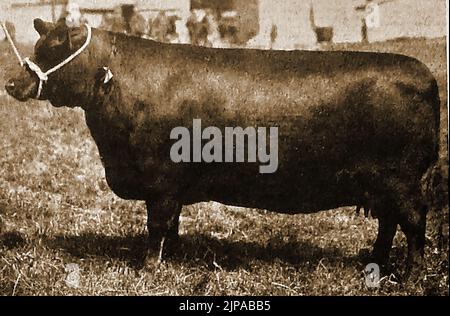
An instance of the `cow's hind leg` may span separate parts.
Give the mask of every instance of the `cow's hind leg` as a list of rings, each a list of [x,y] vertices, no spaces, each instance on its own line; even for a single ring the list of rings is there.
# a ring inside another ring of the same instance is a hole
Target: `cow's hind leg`
[[[427,211],[427,206],[423,203],[419,185],[413,182],[402,182],[398,180],[390,182],[393,194],[392,195],[395,207],[393,214],[406,237],[408,246],[408,252],[405,278],[406,277],[407,281],[414,281],[420,277],[423,270],[423,261],[425,242],[426,219]]]
[[[147,211],[148,215],[147,224],[149,235],[149,239],[148,252],[146,258],[146,265],[160,263],[178,244],[179,234],[178,236],[179,218],[182,206],[179,202],[171,199],[163,199],[165,200],[153,201],[146,201]]]
[[[426,225],[426,218],[427,210],[426,206],[419,205],[414,208],[412,208],[406,213],[402,214],[400,222],[400,226],[407,239],[408,248],[407,267],[406,276],[408,280],[413,282],[419,279],[423,271]]]

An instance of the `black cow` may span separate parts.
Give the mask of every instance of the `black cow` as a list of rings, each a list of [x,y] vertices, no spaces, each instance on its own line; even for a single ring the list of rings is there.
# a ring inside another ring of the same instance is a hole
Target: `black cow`
[[[421,187],[438,158],[440,103],[436,81],[425,66],[413,58],[392,54],[350,52],[274,51],[226,49],[216,49],[159,43],[94,29],[91,43],[83,53],[49,77],[43,88],[40,99],[49,101],[55,106],[82,107],[86,114],[86,121],[99,150],[105,168],[107,183],[117,195],[125,199],[145,200],[148,208],[148,227],[150,238],[150,257],[158,257],[168,243],[177,240],[179,217],[182,205],[214,200],[229,205],[264,209],[288,214],[309,213],[352,205],[369,205],[379,221],[379,230],[373,253],[377,261],[383,264],[387,259],[398,224],[407,236],[409,267],[419,267],[423,260],[427,206]],[[216,126],[222,130],[228,126],[275,126],[279,128],[279,163],[277,173],[261,174],[256,163],[173,163],[168,154],[174,141],[170,139],[171,130],[177,126],[191,127],[195,118],[200,118],[204,126]],[[62,61],[86,41],[86,28],[72,28],[35,20],[35,28],[41,36],[36,45],[33,59],[44,71]],[[29,68],[7,83],[7,92],[19,100],[25,101],[36,96],[39,80]],[[115,76],[105,84],[103,67],[109,67]]]

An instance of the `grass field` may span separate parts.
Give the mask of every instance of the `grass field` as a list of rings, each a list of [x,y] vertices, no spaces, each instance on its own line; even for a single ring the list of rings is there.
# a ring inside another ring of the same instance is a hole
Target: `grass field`
[[[364,258],[371,249],[376,236],[377,220],[356,216],[353,208],[345,208],[309,215],[280,215],[263,211],[227,207],[213,202],[183,207],[180,229],[183,253],[153,269],[143,269],[141,265],[146,235],[146,212],[144,203],[119,199],[107,186],[97,150],[85,124],[83,110],[53,109],[48,103],[29,102],[21,104],[11,99],[0,89],[0,295],[409,295],[448,295],[448,209],[429,214],[426,254],[426,274],[415,287],[405,288],[394,275],[386,276],[378,289],[367,289],[364,280]],[[336,48],[372,50],[403,53],[417,57],[428,65],[439,81],[442,103],[442,144],[448,142],[445,39],[433,40],[416,39],[374,44],[370,46],[351,45]],[[406,253],[406,240],[400,231],[396,237],[391,257],[394,271],[403,272]],[[0,44],[0,88],[4,85],[4,76],[11,71],[14,60],[5,44]],[[70,274],[67,265],[73,263],[79,265],[80,283],[78,288],[67,286],[66,279]],[[444,248],[438,247],[438,234],[435,228],[444,221]],[[447,156],[446,146],[442,146],[441,159]]]

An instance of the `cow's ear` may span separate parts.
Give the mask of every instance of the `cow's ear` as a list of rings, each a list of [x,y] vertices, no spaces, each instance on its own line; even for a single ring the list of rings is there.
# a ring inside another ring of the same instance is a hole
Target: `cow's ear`
[[[54,24],[49,22],[46,22],[40,19],[35,19],[34,22],[34,27],[40,36],[48,34],[54,27]]]

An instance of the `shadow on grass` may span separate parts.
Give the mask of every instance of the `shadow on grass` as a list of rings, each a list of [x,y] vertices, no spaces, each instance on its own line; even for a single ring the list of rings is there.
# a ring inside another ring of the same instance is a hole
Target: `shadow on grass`
[[[61,236],[61,235],[43,238],[47,247],[64,251],[74,257],[81,258],[98,257],[103,258],[106,260],[116,259],[121,261],[125,261],[132,267],[137,268],[141,266],[144,258],[146,246],[146,235],[126,236],[108,236],[91,233],[86,233],[79,236]]]
[[[258,242],[246,241],[236,241],[224,239],[219,239],[202,234],[184,235],[180,237],[179,248],[167,259],[171,262],[183,263],[205,267],[212,270],[216,269],[217,265],[226,270],[234,270],[238,268],[246,268],[251,269],[255,261],[287,263],[294,266],[308,266],[313,270],[322,259],[326,259],[328,264],[339,264],[343,262],[347,265],[360,266],[362,255],[345,257],[339,248],[321,248],[306,241],[284,242],[278,238],[274,238],[264,245]],[[48,247],[65,251],[71,255],[79,258],[100,257],[106,260],[114,259],[124,261],[132,267],[138,269],[143,267],[144,257],[146,253],[146,235],[130,236],[107,236],[91,233],[78,236],[62,236],[50,237],[43,240]]]
[[[10,250],[22,247],[26,244],[26,240],[24,236],[20,233],[16,232],[8,232],[0,235],[0,246],[5,247],[6,249]]]

